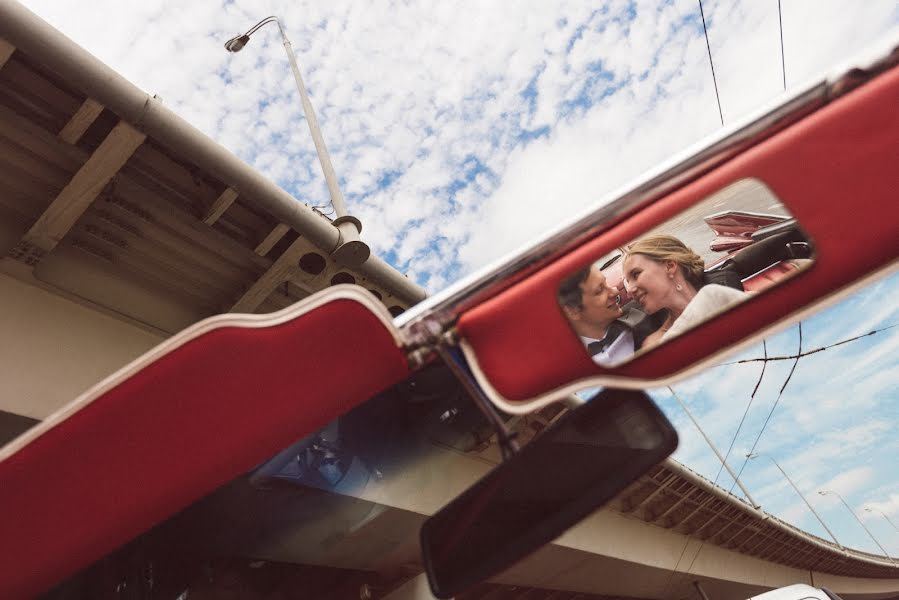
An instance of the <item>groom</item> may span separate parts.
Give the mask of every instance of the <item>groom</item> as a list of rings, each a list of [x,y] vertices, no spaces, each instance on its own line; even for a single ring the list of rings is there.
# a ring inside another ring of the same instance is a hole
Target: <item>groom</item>
[[[618,364],[630,357],[641,345],[643,341],[654,329],[650,320],[641,311],[631,308],[624,310],[619,306],[619,296],[616,288],[609,286],[604,275],[597,266],[593,265],[575,273],[563,281],[558,292],[558,300],[563,312],[574,330],[581,338],[595,362],[605,366]]]

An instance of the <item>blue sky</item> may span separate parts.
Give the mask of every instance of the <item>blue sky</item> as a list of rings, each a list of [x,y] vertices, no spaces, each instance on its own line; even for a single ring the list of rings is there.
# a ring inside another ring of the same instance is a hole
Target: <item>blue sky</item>
[[[672,387],[722,453],[735,441],[728,463],[739,474],[746,455],[758,439],[755,451],[763,456],[747,462],[740,478],[754,500],[769,512],[821,537],[829,537],[767,456],[777,461],[816,509],[842,544],[878,553],[878,548],[835,496],[818,496],[818,489],[835,490],[853,507],[882,545],[894,555],[899,555],[899,534],[879,513],[863,511],[865,506],[884,512],[899,526],[899,473],[895,457],[899,455],[899,439],[894,435],[899,418],[899,305],[889,299],[899,293],[899,274],[894,274],[802,322],[803,351],[813,350],[878,329],[893,328],[801,358],[779,401],[778,395],[795,361],[770,362],[738,435],[737,429],[762,369],[762,362],[713,367]],[[666,388],[651,393],[678,429],[682,444],[674,457],[708,478],[742,496],[726,471],[718,475],[721,465]],[[765,340],[768,356],[792,356],[798,352],[798,324]],[[765,356],[761,343],[724,362]],[[768,414],[771,418],[759,437]]]
[[[89,11],[76,0],[24,0],[24,4],[146,91],[157,95],[171,108],[308,205],[327,204],[327,195],[282,47],[273,26],[260,31],[241,54],[228,55],[221,44],[269,14],[279,15],[285,23],[350,209],[364,223],[363,236],[375,252],[433,292],[595,204],[604,195],[674,153],[719,130],[720,124],[697,4],[694,0],[585,2],[535,0],[531,2],[259,1],[92,0]],[[896,376],[898,328],[802,359],[757,449],[776,458],[811,496],[841,541],[854,547],[877,550],[837,502],[811,492],[828,484],[856,507],[872,502],[899,524],[899,485],[889,457],[896,455]],[[783,93],[776,0],[703,1],[725,122],[733,121]],[[795,88],[899,25],[899,7],[894,0],[786,0],[782,2],[787,88]],[[723,449],[727,448],[760,370],[758,363],[717,368],[674,387]],[[899,318],[887,299],[899,292],[899,279],[894,278],[803,324],[804,347],[829,343]],[[766,509],[813,532],[824,535],[770,463],[757,458],[743,471],[748,487]],[[737,459],[750,446],[791,364],[771,362],[735,447]],[[661,390],[656,395],[683,433],[679,459],[712,479],[716,460]],[[899,537],[881,517],[865,513],[870,528],[892,552],[899,554]],[[795,327],[768,340],[769,354],[792,353],[798,341]]]

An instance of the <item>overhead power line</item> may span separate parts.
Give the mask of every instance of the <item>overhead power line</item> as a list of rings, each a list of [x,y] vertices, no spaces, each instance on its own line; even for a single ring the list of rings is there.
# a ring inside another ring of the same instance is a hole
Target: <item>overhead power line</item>
[[[719,114],[721,125],[724,126],[723,115],[714,67],[709,41],[705,18],[702,4],[702,0],[698,0],[705,38],[706,42],[715,92]]]
[[[783,27],[782,23],[781,0],[778,0],[778,16],[779,20],[780,42],[780,46],[782,62],[783,87],[785,91],[786,89],[785,61],[784,54]]]
[[[764,432],[775,410],[779,403],[786,388],[794,373],[799,361],[802,356],[802,343],[803,339],[802,330],[802,322],[800,321],[798,325],[798,350],[795,356],[795,360],[790,371],[779,392],[777,397],[764,422],[747,456],[743,461],[737,476],[737,480],[742,473],[748,461],[748,456],[754,452],[758,443]]]
[[[728,460],[750,409],[764,377],[767,361],[763,363],[761,372],[745,409],[743,415],[733,436],[727,451],[725,455],[724,462]],[[725,464],[722,464],[719,468],[718,472],[713,483],[717,483]],[[763,339],[763,347],[765,356],[767,356],[767,350],[766,341]]]
[[[744,359],[725,363],[721,363],[716,366],[725,366],[757,362],[763,362],[789,360],[800,358],[817,353],[873,335],[899,326],[899,323],[877,329],[846,339],[824,346],[796,354],[770,357],[766,356],[757,358]]]
[[[727,461],[748,414],[750,408],[762,382],[768,362],[776,360],[794,360],[792,367],[780,389],[779,393],[762,426],[756,437],[749,455],[754,451],[786,389],[795,371],[799,361],[803,357],[870,336],[899,326],[899,323],[894,324],[808,351],[802,352],[802,323],[799,322],[799,341],[797,353],[791,355],[769,357],[767,353],[767,345],[763,339],[763,358],[746,359],[729,363],[723,363],[719,366],[757,362],[762,362],[762,368],[745,410],[722,463]],[[684,557],[686,550],[689,545],[689,535],[684,544],[675,566],[669,573],[663,589],[667,592],[668,588]],[[700,553],[705,546],[706,540],[701,540],[700,545],[686,569],[683,573],[690,573]],[[748,458],[743,460],[741,466],[728,491],[731,495],[748,462]],[[715,485],[724,469],[724,463],[719,468],[712,485]]]

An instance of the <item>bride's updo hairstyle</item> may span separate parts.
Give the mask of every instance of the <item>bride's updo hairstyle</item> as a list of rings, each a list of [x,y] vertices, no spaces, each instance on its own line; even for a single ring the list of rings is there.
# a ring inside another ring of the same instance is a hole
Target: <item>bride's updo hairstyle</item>
[[[687,282],[698,290],[704,285],[703,275],[705,266],[704,260],[676,237],[668,235],[658,235],[641,239],[627,247],[625,255],[640,254],[657,262],[662,263],[670,260],[680,266]]]

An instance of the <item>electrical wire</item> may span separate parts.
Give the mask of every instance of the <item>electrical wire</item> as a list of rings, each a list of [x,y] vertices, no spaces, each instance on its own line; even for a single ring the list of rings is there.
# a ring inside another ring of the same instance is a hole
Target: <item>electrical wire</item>
[[[800,321],[799,326],[799,348],[796,359],[791,370],[782,386],[773,406],[768,415],[750,451],[744,459],[734,481],[731,485],[728,494],[732,494],[733,490],[737,483],[749,459],[748,456],[754,452],[756,446],[785,390],[795,370],[802,352],[802,324]],[[693,558],[685,573],[689,573],[692,569],[699,554],[704,546],[706,540],[702,540],[699,548]],[[758,382],[756,388],[758,388]]]
[[[802,356],[802,321],[799,324],[799,349],[791,369],[779,392],[777,397],[762,426],[748,454],[749,455],[753,454],[759,441],[767,426],[781,398],[795,371],[799,361]],[[743,461],[737,476],[739,479],[749,459],[747,455]]]
[[[894,324],[878,329],[819,348],[807,352],[802,352],[802,324],[801,321],[798,325],[799,335],[799,346],[796,354],[787,356],[768,357],[766,347],[763,340],[764,357],[760,358],[743,360],[730,363],[724,363],[719,366],[757,362],[763,362],[763,369],[757,382],[750,400],[750,406],[764,376],[765,366],[768,361],[793,359],[794,363],[778,394],[774,404],[768,414],[747,456],[742,463],[735,480],[729,488],[728,493],[732,494],[737,481],[742,474],[748,462],[748,456],[753,454],[779,402],[795,371],[799,361],[803,357],[885,331],[899,326],[899,324]],[[683,573],[689,573],[704,546],[706,540],[702,540],[690,564]],[[748,412],[748,405],[737,431],[725,457],[726,461],[733,447],[736,437],[740,430]],[[689,543],[689,538],[683,548],[680,556],[671,575],[669,575],[669,581],[679,565]],[[713,482],[715,484],[724,468],[722,464]]]
[[[782,22],[781,0],[778,0],[778,17],[779,21],[780,41],[780,46],[782,62],[783,87],[785,91],[786,89],[785,61],[784,54],[783,27]]]
[[[331,203],[324,205],[314,205],[310,207],[315,210],[321,214],[325,216],[330,216],[335,214],[335,209]],[[330,210],[326,212],[321,209],[330,207]]]
[[[724,458],[714,479],[712,485],[716,485],[737,439],[753,401],[763,379],[766,369],[767,363],[763,363],[763,366],[746,408],[737,429],[734,434]],[[667,591],[668,586],[682,559],[689,544],[690,538],[688,535],[677,562],[669,575],[664,588]],[[705,544],[705,540],[701,540],[700,545],[689,566],[684,573],[688,573],[692,568],[695,561]],[[767,357],[767,348],[766,341],[763,339],[763,352]],[[673,395],[673,389],[669,388]]]
[[[750,455],[752,455],[766,427],[786,388],[794,373],[802,354],[802,324],[800,321],[799,326],[799,349],[797,353],[795,361],[765,421],[762,426],[750,451],[744,459],[734,481],[731,485],[728,494],[732,494],[733,490],[747,463]],[[693,558],[685,573],[689,573],[692,569],[695,562],[704,546],[706,540],[702,540],[699,548]],[[756,389],[759,387],[757,383]]]
[[[899,323],[897,323],[856,336],[831,344],[798,354],[781,356],[757,358],[746,359],[725,363],[721,363],[716,366],[726,366],[738,364],[743,364],[755,362],[763,362],[789,360],[800,358],[817,353],[882,332],[899,326]]]
[[[764,361],[762,369],[748,403],[736,430],[733,436],[724,458],[724,464],[728,459],[747,416],[764,376],[767,364],[768,363]],[[713,483],[716,483],[724,468],[725,465],[722,463]],[[763,340],[763,351],[766,357],[767,355],[766,341]]]
[[[724,460],[727,460],[748,413],[750,407],[763,379],[767,363],[776,360],[794,360],[792,367],[778,394],[774,404],[768,414],[748,454],[751,455],[754,451],[798,365],[799,360],[806,356],[858,340],[899,326],[899,323],[894,324],[818,348],[806,352],[802,352],[802,323],[797,324],[799,329],[799,346],[795,355],[768,357],[765,340],[763,340],[763,358],[746,359],[717,365],[721,366],[759,362],[763,362],[763,367],[743,416],[726,454]],[[667,580],[664,587],[666,591],[684,556],[690,540],[688,536],[678,559]],[[690,564],[683,573],[688,574],[692,569],[704,545],[706,540],[702,540]],[[737,479],[741,476],[749,459],[745,457],[737,474]],[[724,468],[723,463],[719,468],[712,485],[716,484]],[[727,492],[731,495],[736,484],[736,479],[731,485]]]
[[[707,46],[708,53],[713,81],[721,125],[724,126],[723,115],[718,88],[712,57],[710,46],[708,33],[702,4],[702,0],[698,0],[705,38]]]

